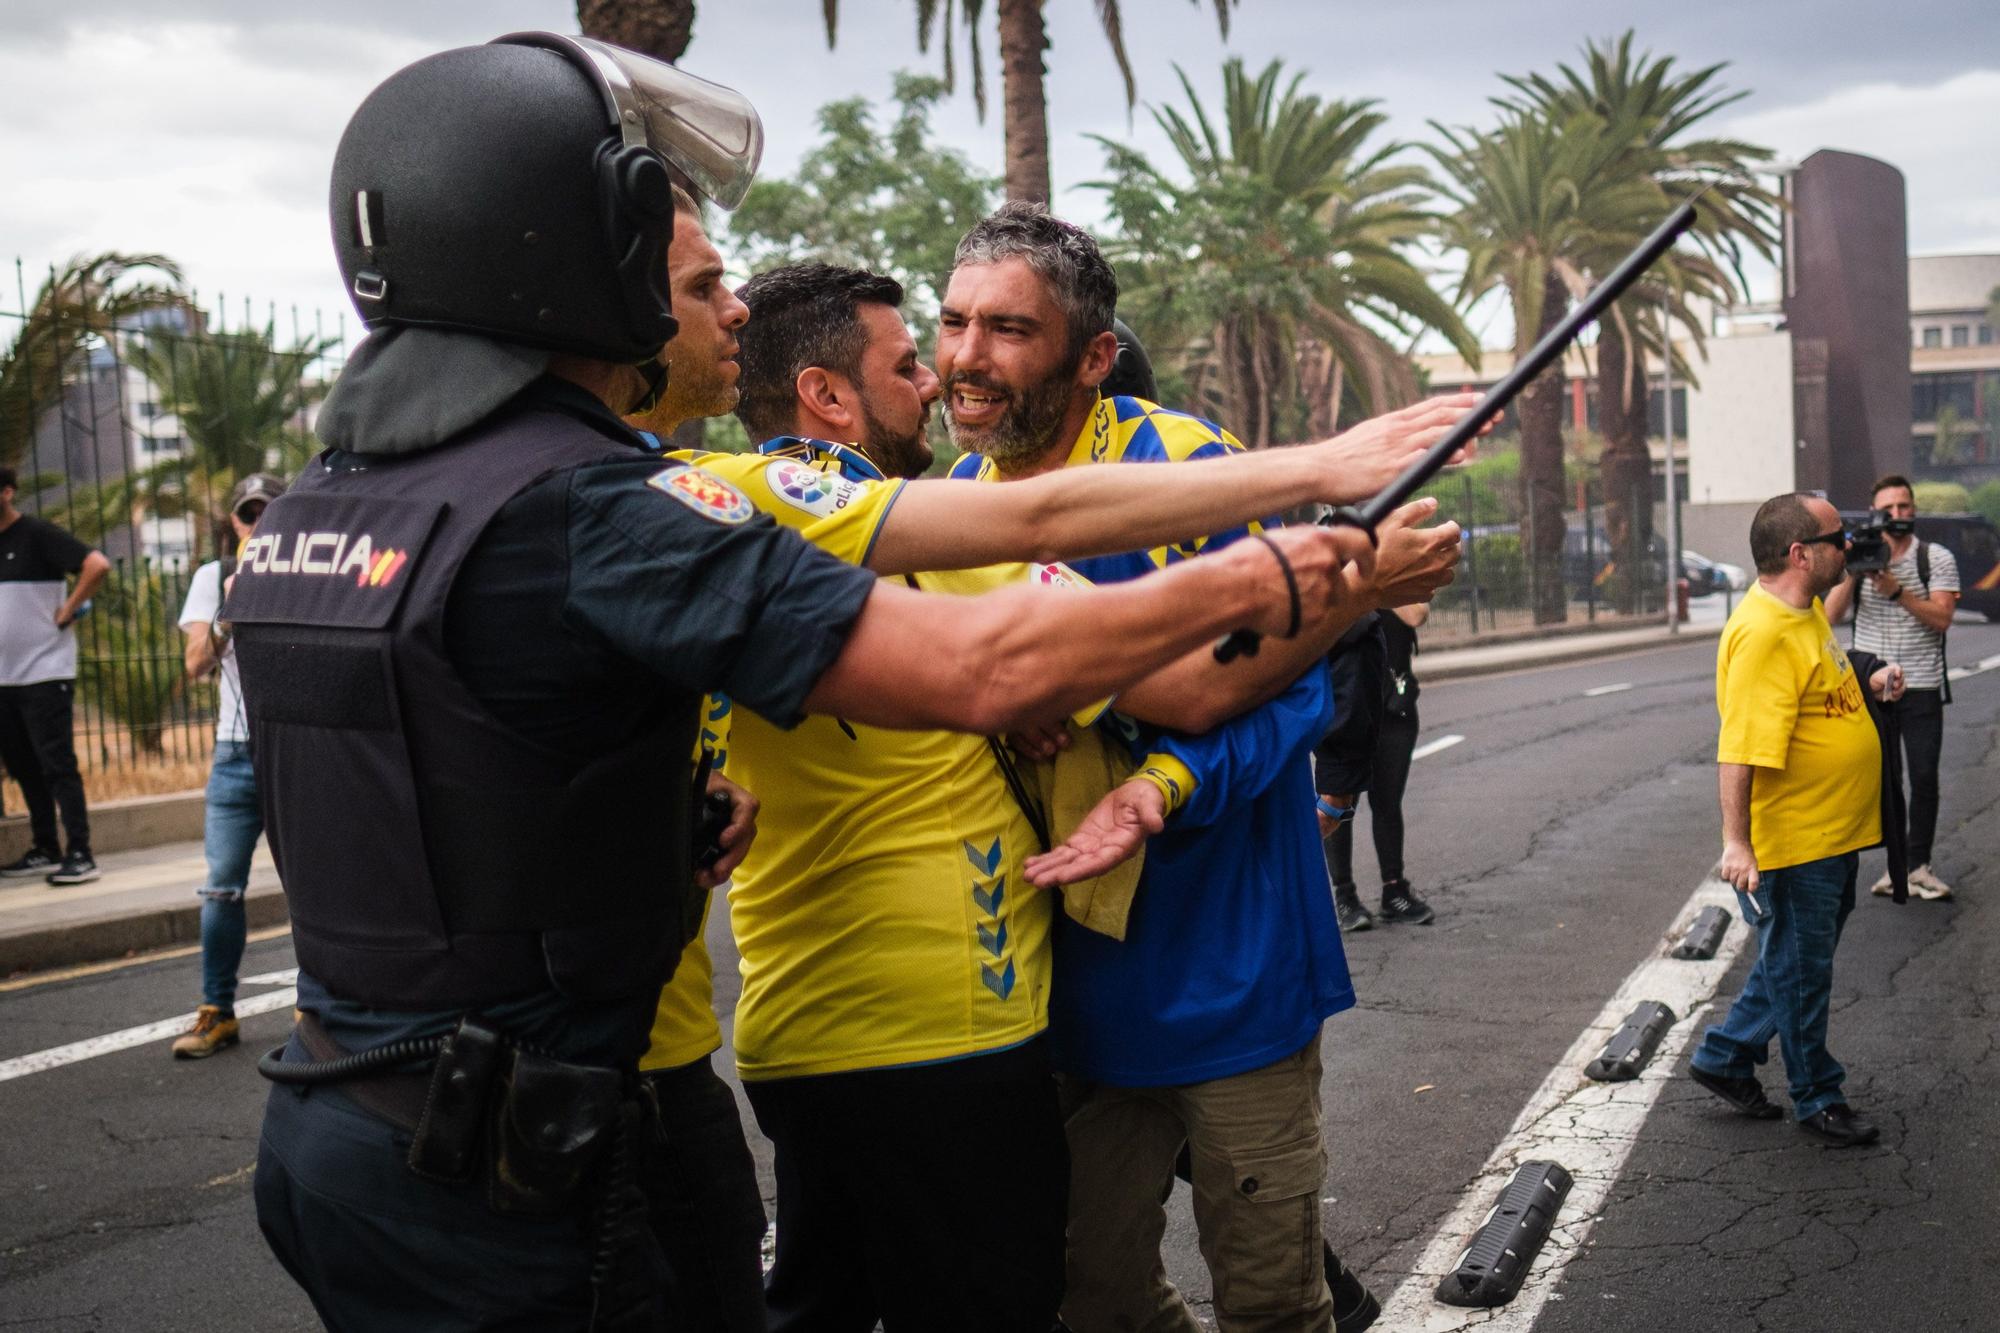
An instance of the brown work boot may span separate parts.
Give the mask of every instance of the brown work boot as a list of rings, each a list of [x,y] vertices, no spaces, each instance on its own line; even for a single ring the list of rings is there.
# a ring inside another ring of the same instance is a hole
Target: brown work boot
[[[204,1058],[239,1042],[240,1038],[239,1021],[232,1015],[224,1016],[218,1006],[205,1004],[198,1007],[193,1026],[173,1042],[172,1055],[178,1059]]]

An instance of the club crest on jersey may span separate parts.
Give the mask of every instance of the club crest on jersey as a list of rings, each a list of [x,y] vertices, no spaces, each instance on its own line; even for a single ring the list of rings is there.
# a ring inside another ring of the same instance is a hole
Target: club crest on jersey
[[[239,554],[239,568],[255,574],[285,574],[342,577],[352,576],[356,587],[390,587],[408,561],[408,551],[388,546],[377,547],[368,533],[355,535],[344,532],[312,531],[252,536]]]
[[[747,497],[729,483],[698,468],[677,463],[648,478],[647,484],[715,522],[734,525],[748,521],[756,511]]]
[[[775,496],[790,506],[819,517],[831,516],[850,505],[862,489],[860,484],[833,473],[828,473],[792,460],[777,459],[766,468],[766,482]]]
[[[1060,563],[1052,564],[1037,563],[1032,566],[1034,578],[1038,583],[1048,586],[1075,589],[1080,589],[1092,586],[1083,577],[1066,565]]]

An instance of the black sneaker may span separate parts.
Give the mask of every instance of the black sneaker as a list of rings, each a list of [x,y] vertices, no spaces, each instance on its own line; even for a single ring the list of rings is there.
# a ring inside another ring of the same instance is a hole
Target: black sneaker
[[[1334,905],[1339,929],[1344,934],[1350,934],[1371,929],[1374,924],[1374,917],[1359,901],[1356,887],[1351,883],[1334,885]]]
[[[1435,915],[1433,909],[1412,893],[1407,880],[1394,880],[1384,884],[1382,905],[1377,915],[1385,923],[1427,925],[1433,922]]]
[[[1880,1132],[1877,1126],[1859,1117],[1845,1103],[1836,1103],[1799,1122],[1800,1129],[1837,1147],[1862,1146],[1875,1142]]]
[[[59,857],[52,852],[38,847],[31,849],[20,858],[0,867],[0,876],[13,877],[45,876],[59,865]]]
[[[49,884],[57,886],[79,885],[97,880],[100,876],[99,868],[88,851],[80,851],[72,849],[63,859],[59,868],[44,877]]]
[[[1327,1284],[1333,1299],[1333,1333],[1360,1333],[1373,1325],[1381,1312],[1380,1302],[1351,1269],[1346,1268],[1328,1246],[1323,1246],[1323,1263]]]

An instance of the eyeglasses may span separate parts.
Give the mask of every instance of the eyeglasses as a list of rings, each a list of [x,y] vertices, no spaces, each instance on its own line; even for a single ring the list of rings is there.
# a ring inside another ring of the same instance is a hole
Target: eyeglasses
[[[1828,533],[1823,533],[1807,539],[1803,539],[1795,544],[1808,546],[1816,544],[1826,544],[1842,550],[1850,543],[1849,534],[1844,530],[1836,530]]]

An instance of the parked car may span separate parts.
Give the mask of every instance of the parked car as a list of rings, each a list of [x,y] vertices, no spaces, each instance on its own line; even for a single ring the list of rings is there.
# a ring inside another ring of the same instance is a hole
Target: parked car
[[[1722,567],[1694,552],[1682,550],[1681,576],[1687,582],[1689,597],[1702,597],[1730,590],[1732,585],[1726,572]]]
[[[1705,564],[1721,575],[1724,584],[1728,589],[1739,592],[1747,590],[1749,582],[1748,572],[1742,567],[1725,562],[1710,560],[1699,553],[1683,549],[1683,561],[1693,561]]]

